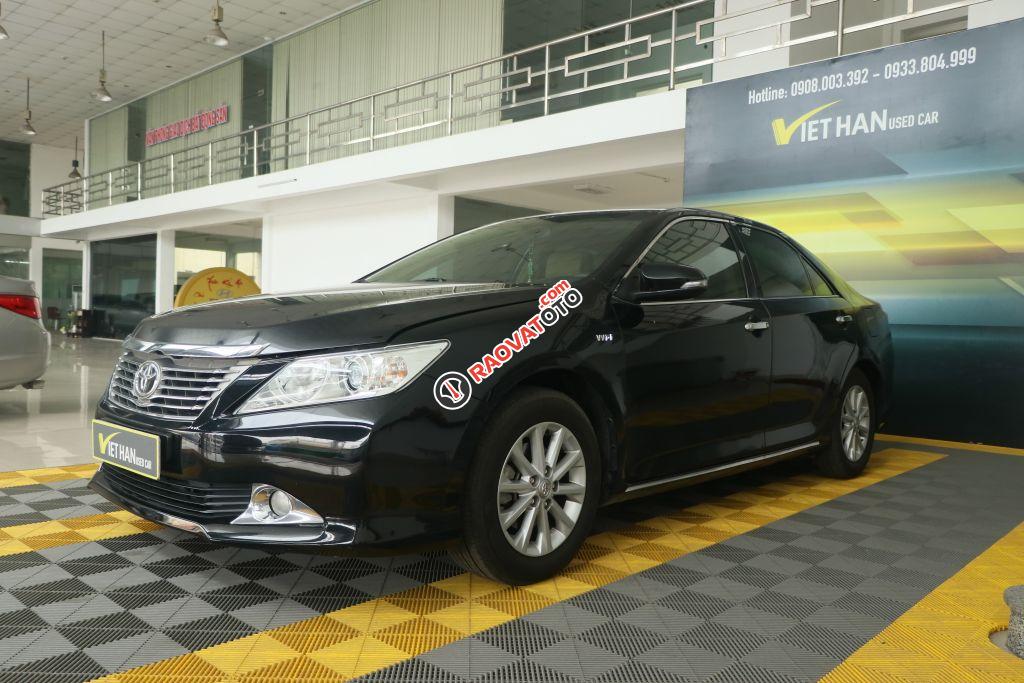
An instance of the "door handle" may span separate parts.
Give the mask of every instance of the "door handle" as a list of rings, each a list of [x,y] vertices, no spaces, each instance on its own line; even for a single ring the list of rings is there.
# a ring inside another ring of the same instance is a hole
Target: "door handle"
[[[762,331],[768,329],[770,326],[769,322],[765,321],[751,321],[744,324],[744,329],[749,332],[753,332]]]
[[[838,314],[835,319],[837,323],[841,324],[845,324],[849,323],[853,321],[853,316],[848,314]]]

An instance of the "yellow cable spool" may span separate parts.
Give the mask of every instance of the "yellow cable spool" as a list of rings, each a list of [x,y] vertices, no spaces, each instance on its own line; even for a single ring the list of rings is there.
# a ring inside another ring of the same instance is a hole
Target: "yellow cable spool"
[[[186,281],[177,294],[174,303],[174,308],[253,295],[261,293],[260,288],[253,278],[236,269],[224,267],[215,267],[198,272]]]

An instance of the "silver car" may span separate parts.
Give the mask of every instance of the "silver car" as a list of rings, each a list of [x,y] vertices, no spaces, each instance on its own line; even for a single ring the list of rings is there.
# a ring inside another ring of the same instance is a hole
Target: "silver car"
[[[22,385],[28,388],[42,387],[41,378],[49,364],[50,338],[43,325],[39,300],[30,281],[0,276],[0,390]]]

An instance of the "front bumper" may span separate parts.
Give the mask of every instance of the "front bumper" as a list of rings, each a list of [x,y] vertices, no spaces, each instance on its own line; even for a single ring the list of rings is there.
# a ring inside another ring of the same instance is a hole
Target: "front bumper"
[[[306,546],[350,546],[355,542],[356,526],[335,520],[327,520],[322,525],[247,525],[201,522],[170,514],[146,503],[113,490],[116,486],[112,484],[105,470],[110,465],[103,465],[89,483],[89,487],[110,501],[140,517],[160,524],[184,531],[201,535],[212,541],[234,543]]]
[[[123,487],[111,486],[102,467],[91,484],[105,498],[151,521],[194,532],[216,541],[358,548],[385,548],[430,545],[456,537],[462,524],[459,503],[463,482],[459,454],[467,430],[469,410],[460,415],[427,408],[433,403],[431,382],[423,382],[425,396],[415,386],[397,395],[300,409],[243,415],[204,416],[192,424],[171,424],[101,401],[96,418],[157,435],[161,443],[160,481],[179,487],[190,485],[238,490],[260,483],[279,488],[305,503],[325,520],[316,527],[261,524],[230,524],[235,515],[208,516],[187,513],[168,496],[127,495]]]

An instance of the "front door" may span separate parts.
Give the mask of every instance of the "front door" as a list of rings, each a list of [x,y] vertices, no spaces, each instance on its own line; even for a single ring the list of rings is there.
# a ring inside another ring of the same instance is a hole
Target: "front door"
[[[624,281],[620,291],[626,300],[638,285],[639,271],[646,263],[668,263],[694,267],[703,272],[709,282],[706,292],[696,298],[642,303],[617,303],[624,342],[627,448],[626,477],[630,485],[680,475],[753,455],[763,450],[770,386],[772,332],[764,304],[750,296],[740,255],[725,222],[689,218],[672,224],[659,238]]]

